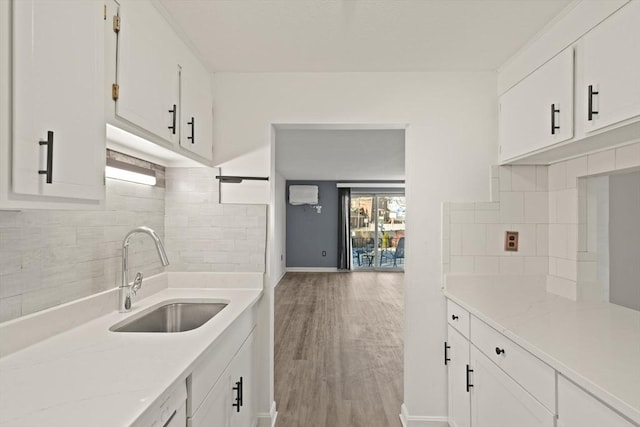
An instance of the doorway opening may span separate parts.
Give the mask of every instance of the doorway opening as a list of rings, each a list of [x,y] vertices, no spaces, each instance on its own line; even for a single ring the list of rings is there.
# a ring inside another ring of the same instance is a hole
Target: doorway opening
[[[405,225],[406,209],[406,200],[403,193],[380,193],[360,194],[354,191],[351,196],[350,223],[350,231],[352,250],[352,270],[399,271],[404,270],[406,224]]]

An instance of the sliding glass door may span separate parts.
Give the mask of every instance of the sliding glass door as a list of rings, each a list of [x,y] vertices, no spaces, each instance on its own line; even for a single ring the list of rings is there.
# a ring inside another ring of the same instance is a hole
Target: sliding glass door
[[[388,194],[370,194],[366,195],[352,195],[351,200],[350,225],[350,232],[352,240],[352,265],[354,270],[403,270],[404,266],[405,219],[406,207],[404,195]]]

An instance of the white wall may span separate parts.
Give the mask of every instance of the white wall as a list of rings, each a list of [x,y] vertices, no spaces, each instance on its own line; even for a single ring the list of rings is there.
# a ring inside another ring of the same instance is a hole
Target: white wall
[[[497,156],[497,109],[495,73],[220,73],[213,76],[214,100],[214,145],[221,147],[215,151],[215,162],[219,164],[239,158],[254,157],[254,173],[271,173],[272,123],[295,124],[408,124],[406,136],[407,255],[405,271],[405,355],[404,400],[411,423],[414,416],[434,417],[434,421],[444,421],[447,413],[446,394],[446,373],[441,360],[441,349],[445,334],[445,310],[441,287],[440,264],[440,228],[441,202],[445,200],[480,200],[489,198],[488,173]]]
[[[286,251],[286,181],[284,177],[276,172],[274,177],[275,181],[275,191],[273,195],[274,204],[273,215],[273,233],[272,246],[273,254],[267,262],[271,263],[270,269],[271,285],[276,286],[285,273],[286,267],[286,261],[285,257]]]

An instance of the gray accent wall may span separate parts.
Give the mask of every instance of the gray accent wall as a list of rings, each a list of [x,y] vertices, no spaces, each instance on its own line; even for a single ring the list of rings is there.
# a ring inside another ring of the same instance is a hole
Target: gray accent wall
[[[618,175],[611,175],[609,192],[610,208],[609,216],[610,222],[609,238],[610,248],[610,302],[631,308],[640,311],[640,171]]]
[[[286,181],[286,266],[296,268],[308,267],[313,268],[337,268],[338,224],[338,212],[339,206],[337,181]],[[321,213],[317,213],[314,207],[307,205],[301,205],[295,206],[288,203],[289,185],[317,185],[319,189],[319,203],[322,207]],[[321,255],[324,250],[327,256]]]

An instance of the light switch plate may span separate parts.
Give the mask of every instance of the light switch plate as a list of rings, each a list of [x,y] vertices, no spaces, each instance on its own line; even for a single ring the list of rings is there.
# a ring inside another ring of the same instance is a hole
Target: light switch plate
[[[506,251],[517,252],[518,250],[518,246],[519,232],[517,231],[506,231],[505,235],[505,239],[504,250]]]

